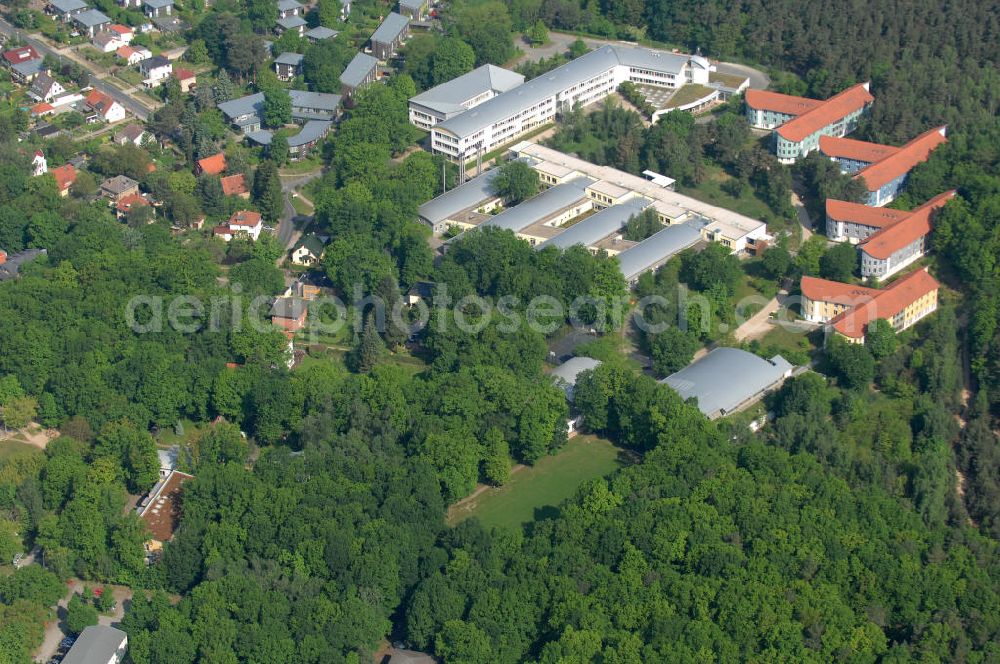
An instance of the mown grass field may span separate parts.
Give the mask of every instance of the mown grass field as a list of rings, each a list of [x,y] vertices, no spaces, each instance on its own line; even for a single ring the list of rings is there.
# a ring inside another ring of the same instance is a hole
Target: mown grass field
[[[575,494],[578,488],[587,481],[607,475],[627,463],[625,453],[605,439],[590,435],[579,435],[570,440],[558,454],[541,459],[535,466],[524,468],[513,474],[509,482],[501,487],[488,489],[474,498],[458,503],[449,511],[448,522],[452,526],[471,517],[477,517],[486,527],[518,528],[537,519],[555,516],[558,512],[558,505]]]

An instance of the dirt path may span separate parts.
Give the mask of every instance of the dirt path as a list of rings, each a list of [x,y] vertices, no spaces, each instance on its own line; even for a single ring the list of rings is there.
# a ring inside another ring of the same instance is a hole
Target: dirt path
[[[476,488],[472,493],[448,507],[446,521],[451,523],[454,517],[459,513],[466,510],[470,505],[474,505],[476,499],[488,490],[496,488],[492,485],[486,484],[478,484]],[[511,469],[511,477],[527,468],[524,464],[515,464]]]
[[[802,231],[801,241],[800,245],[805,243],[813,234],[813,225],[805,206],[798,193],[792,190],[791,197],[791,202],[795,210],[798,221]]]
[[[65,626],[66,613],[69,601],[74,594],[82,593],[85,583],[77,579],[72,579],[67,584],[67,594],[56,604],[56,619],[46,623],[43,643],[36,652],[34,662],[48,662],[56,653],[62,640],[68,635]],[[129,587],[104,584],[86,583],[92,587],[102,587],[112,592],[117,604],[113,612],[109,614],[100,614],[98,618],[98,624],[104,626],[117,626],[123,618],[127,603],[131,601],[134,592]]]
[[[734,334],[734,338],[740,342],[753,340],[761,337],[767,334],[772,328],[770,321],[770,316],[780,308],[780,304],[776,296],[770,300],[763,308],[738,327]]]
[[[39,423],[32,422],[27,427],[17,430],[12,430],[6,433],[0,430],[0,441],[9,440],[28,444],[44,450],[49,442],[59,435],[58,431],[51,429],[45,429]]]

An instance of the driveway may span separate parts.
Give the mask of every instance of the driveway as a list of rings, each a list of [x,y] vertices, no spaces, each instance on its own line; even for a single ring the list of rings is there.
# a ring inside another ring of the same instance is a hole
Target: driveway
[[[34,661],[40,663],[47,662],[55,655],[62,640],[68,635],[65,626],[68,602],[75,593],[82,593],[84,584],[81,580],[73,579],[67,582],[67,595],[58,602],[56,609],[56,620],[46,623],[43,643],[36,652]],[[127,603],[131,603],[132,591],[129,587],[88,583],[92,587],[99,586],[105,588],[106,592],[110,590],[113,594],[117,603],[115,610],[110,614],[99,614],[98,624],[104,626],[117,626],[123,618]]]
[[[296,230],[296,221],[301,220],[291,202],[291,196],[298,194],[295,190],[322,176],[323,170],[318,170],[305,174],[293,174],[279,175],[284,193],[284,211],[279,223],[277,235],[280,242],[289,251],[302,234]],[[302,200],[306,199],[300,196]]]

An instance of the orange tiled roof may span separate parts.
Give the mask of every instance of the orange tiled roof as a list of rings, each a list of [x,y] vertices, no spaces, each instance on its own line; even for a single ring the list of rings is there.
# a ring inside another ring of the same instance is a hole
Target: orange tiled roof
[[[127,212],[134,206],[148,206],[149,202],[142,196],[138,194],[133,194],[124,197],[119,200],[116,205],[117,209],[121,212]]]
[[[931,221],[932,215],[954,197],[956,192],[951,190],[933,198],[910,213],[904,219],[881,230],[870,237],[859,246],[861,250],[874,258],[885,260],[897,251],[906,247],[921,237],[928,235],[931,230]]]
[[[819,140],[820,151],[825,155],[832,158],[839,158],[860,161],[870,164],[877,162],[895,153],[899,149],[894,147],[852,139],[829,136],[821,136]]]
[[[63,191],[70,187],[75,181],[77,174],[75,167],[71,164],[65,164],[65,165],[54,168],[49,171],[54,177],[60,190]]]
[[[863,337],[868,324],[877,319],[890,319],[921,297],[938,289],[940,285],[929,273],[926,267],[915,271],[898,280],[885,289],[878,292],[877,296],[868,301],[841,314],[832,320],[831,324],[837,332],[845,336],[857,339]]]
[[[54,107],[50,104],[46,102],[41,103],[37,104],[31,108],[31,114],[35,116],[40,116],[50,112],[54,110]]]
[[[137,49],[129,45],[123,45],[116,50],[116,54],[120,57],[126,60],[130,58],[133,54],[138,53]]]
[[[747,105],[757,110],[769,110],[784,114],[798,116],[824,103],[817,100],[778,93],[764,90],[748,89],[744,94]]]
[[[192,78],[195,78],[196,74],[193,70],[181,68],[177,68],[172,71],[174,77],[179,80],[184,80]]]
[[[86,104],[94,110],[102,115],[106,115],[115,102],[112,97],[96,89],[92,89],[85,99]]]
[[[229,220],[229,225],[234,225],[255,226],[261,222],[261,216],[258,212],[247,210],[241,210],[233,213]]]
[[[851,87],[844,90],[806,112],[789,121],[777,129],[778,134],[787,140],[793,142],[798,142],[840,119],[872,102],[874,98],[868,90],[868,83],[863,83]]]
[[[946,126],[942,126],[923,133],[881,160],[868,166],[855,176],[861,178],[865,183],[868,191],[876,191],[886,184],[910,171],[916,165],[927,160],[931,152],[946,141]]]
[[[826,216],[837,221],[858,223],[867,226],[882,228],[906,219],[910,214],[905,211],[871,206],[828,198],[826,202]]]
[[[129,34],[133,33],[132,28],[119,24],[113,24],[107,29],[121,35]]]
[[[855,306],[874,297],[879,293],[878,289],[865,287],[808,276],[801,276],[800,287],[802,294],[810,300]]]
[[[220,152],[214,155],[202,159],[198,161],[198,167],[200,172],[216,175],[220,174],[225,171],[226,165],[225,154]]]
[[[245,179],[243,174],[237,174],[221,178],[221,183],[224,195],[238,195],[246,193],[248,191],[245,184]]]

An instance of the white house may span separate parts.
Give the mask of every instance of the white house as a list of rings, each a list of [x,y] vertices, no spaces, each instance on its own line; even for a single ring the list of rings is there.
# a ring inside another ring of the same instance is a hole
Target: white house
[[[57,97],[65,92],[65,88],[49,74],[44,73],[34,80],[27,94],[38,102],[48,102],[54,98]]]
[[[96,115],[98,119],[111,123],[123,120],[126,116],[126,111],[122,104],[116,101],[108,95],[96,89],[92,89],[85,99],[85,105]]]
[[[134,47],[130,45],[124,45],[117,49],[116,55],[123,60],[130,66],[136,65],[144,60],[152,57],[152,53],[148,49],[141,47]]]
[[[126,43],[120,39],[119,34],[106,30],[102,30],[94,35],[92,42],[95,47],[100,51],[104,53],[109,53],[114,52]]]
[[[139,71],[144,76],[143,84],[149,88],[157,87],[170,77],[173,70],[173,65],[165,56],[155,56],[141,61],[138,66]]]
[[[48,172],[47,161],[40,149],[35,151],[32,162],[33,176],[39,176]]]
[[[257,212],[245,210],[234,212],[227,224],[216,226],[213,230],[213,235],[220,238],[226,242],[230,241],[235,237],[243,235],[247,236],[255,241],[258,239],[263,228],[262,216]]]

